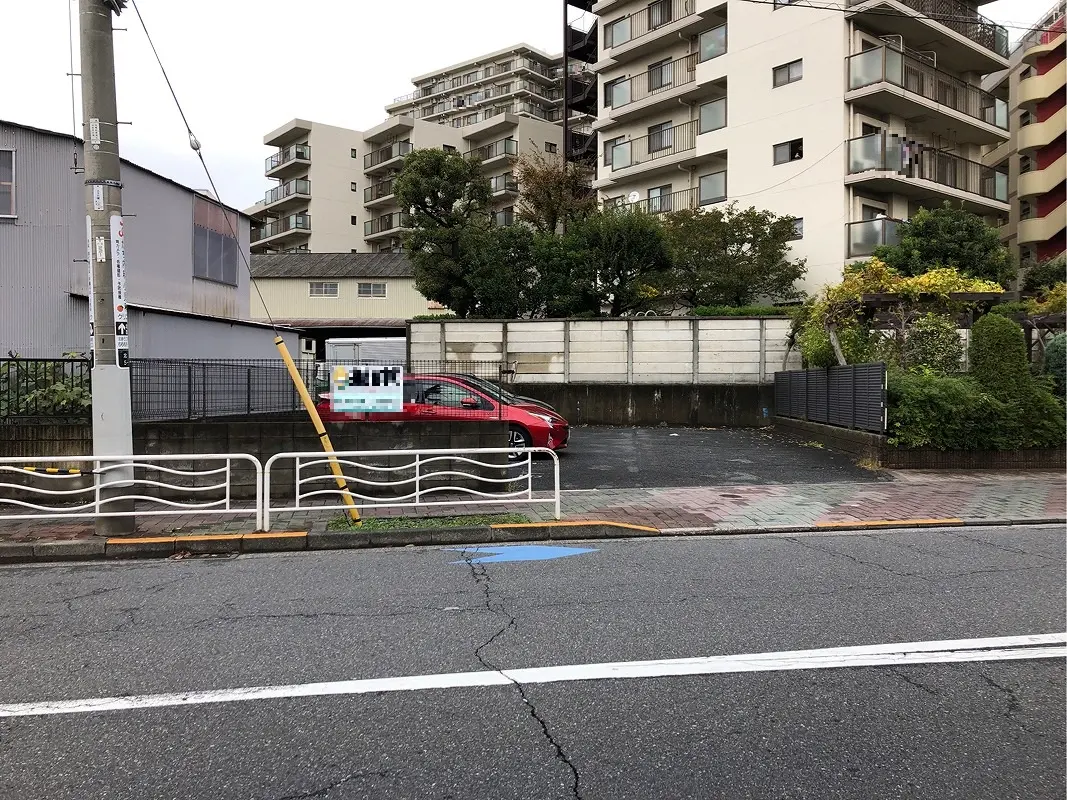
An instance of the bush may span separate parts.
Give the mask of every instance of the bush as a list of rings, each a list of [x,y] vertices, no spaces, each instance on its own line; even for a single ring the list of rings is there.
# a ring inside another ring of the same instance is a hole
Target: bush
[[[791,309],[787,307],[773,306],[698,306],[691,311],[694,316],[742,316],[747,317],[788,316]]]
[[[996,397],[1005,400],[1022,396],[1031,386],[1032,382],[1023,331],[1019,325],[1007,317],[989,314],[984,316],[975,323],[972,330],[970,349],[970,360],[972,376],[979,385]]]
[[[1056,394],[1063,398],[1067,387],[1067,334],[1059,333],[1050,340],[1045,349],[1043,371],[1051,380]]]
[[[1026,271],[1022,286],[1023,290],[1027,292],[1038,292],[1043,289],[1049,289],[1065,281],[1067,266],[1064,255],[1035,264],[1030,265]]]
[[[960,372],[963,355],[963,345],[952,318],[943,315],[927,314],[907,327],[901,349],[903,365],[909,368],[927,369],[939,374],[948,374]]]

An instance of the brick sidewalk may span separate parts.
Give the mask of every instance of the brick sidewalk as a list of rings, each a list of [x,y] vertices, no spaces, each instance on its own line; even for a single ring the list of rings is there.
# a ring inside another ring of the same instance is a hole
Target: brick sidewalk
[[[892,482],[852,483],[567,491],[562,497],[563,519],[570,521],[595,520],[645,525],[669,532],[702,529],[738,530],[785,526],[807,526],[873,522],[957,519],[967,521],[1064,518],[1067,514],[1067,492],[1062,472],[1008,472],[955,474],[903,471],[894,473]],[[140,536],[218,532],[250,532],[256,527],[251,517],[185,515],[139,518]],[[73,520],[0,521],[0,542],[31,542],[93,538],[92,523]],[[459,503],[425,515],[429,525],[434,516],[494,513],[504,509],[526,514],[532,521],[552,520],[551,505],[517,506],[503,509]],[[272,515],[272,531],[320,529],[340,511],[310,510]],[[365,516],[399,516],[406,512],[393,509],[366,511]]]

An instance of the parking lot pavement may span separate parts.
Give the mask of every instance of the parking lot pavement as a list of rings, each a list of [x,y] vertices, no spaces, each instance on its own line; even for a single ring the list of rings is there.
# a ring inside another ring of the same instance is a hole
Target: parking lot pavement
[[[849,455],[774,436],[769,429],[631,428],[591,426],[573,428],[569,447],[560,453],[562,489],[617,489],[651,487],[718,486],[875,482],[890,479],[889,475],[857,467]],[[551,467],[549,462],[540,462],[536,489],[551,488]]]

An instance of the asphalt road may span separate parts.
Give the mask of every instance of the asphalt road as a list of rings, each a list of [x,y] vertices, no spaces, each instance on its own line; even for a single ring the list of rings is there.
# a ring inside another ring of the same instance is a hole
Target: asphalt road
[[[280,554],[231,558],[0,568],[0,715],[9,704],[473,671],[661,659],[1064,632],[1065,541],[1061,528],[884,531],[855,534],[621,540],[574,544],[596,550],[552,561],[471,564],[472,555],[432,548]],[[322,798],[873,798],[1048,798],[1064,797],[1064,660],[1031,659],[511,684],[266,699],[87,713],[0,718],[0,797],[216,800]]]
[[[775,483],[869,482],[889,479],[886,474],[859,468],[848,455],[794,441],[765,429],[625,428],[588,426],[574,428],[568,448],[560,452],[563,489],[593,489],[693,486],[748,485]],[[537,489],[547,489],[552,485],[547,460],[537,464]]]

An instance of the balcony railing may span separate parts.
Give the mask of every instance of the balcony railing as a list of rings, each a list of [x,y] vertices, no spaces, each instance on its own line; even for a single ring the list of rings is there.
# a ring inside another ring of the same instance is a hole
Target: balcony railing
[[[395,212],[366,222],[364,228],[365,232],[364,236],[371,236],[388,231],[402,228],[410,226],[410,217],[407,213],[401,212]]]
[[[623,169],[694,149],[696,144],[697,124],[694,120],[638,138],[614,146],[611,153],[611,166],[613,170]]]
[[[956,0],[900,0],[903,4],[993,52],[1003,57],[1008,57],[1008,36],[1006,28],[977,13],[974,8]],[[848,0],[849,5],[858,5],[866,0]]]
[[[509,192],[518,192],[518,183],[514,176],[509,174],[492,177],[490,184],[492,193]]]
[[[388,180],[379,182],[365,188],[364,193],[364,203],[371,202],[394,194],[395,180],[390,179]]]
[[[661,214],[676,211],[695,208],[699,205],[699,189],[692,188],[631,203],[626,202],[622,197],[613,204],[615,208],[630,211],[639,211],[651,214]]]
[[[492,224],[497,227],[508,227],[514,224],[514,212],[513,208],[507,208],[493,213]]]
[[[503,156],[518,156],[518,143],[515,139],[509,138],[505,138],[471,150],[466,153],[467,157],[472,158],[476,158],[483,162],[496,157]]]
[[[379,149],[365,155],[364,162],[364,169],[372,168],[398,157],[406,155],[412,151],[414,146],[409,142],[399,142]]]
[[[857,89],[884,81],[1006,131],[1008,127],[1008,107],[1005,101],[932,66],[890,47],[879,47],[847,57],[849,89]]]
[[[674,61],[653,67],[646,71],[626,80],[611,83],[606,102],[612,108],[619,108],[657,94],[662,94],[675,87],[695,82],[698,54],[692,54]]]
[[[311,192],[311,185],[310,180],[304,179],[291,180],[265,192],[264,201],[264,205],[270,205],[288,197],[296,195],[310,196]]]
[[[265,160],[265,171],[269,172],[290,161],[297,160],[311,161],[311,149],[309,145],[305,144],[292,145],[279,151]]]
[[[848,140],[849,175],[872,170],[895,172],[906,178],[925,180],[1001,202],[1008,202],[1008,177],[1006,173],[956,155],[919,144],[894,134],[877,133]]]
[[[522,57],[511,59],[506,69],[501,69],[499,64],[489,65],[482,69],[472,71],[465,75],[447,80],[438,81],[431,86],[418,88],[413,92],[394,98],[391,104],[420,100],[434,95],[452,91],[477,82],[506,75],[519,69],[523,69],[552,78],[553,68],[528,58]]]
[[[657,0],[645,8],[622,19],[604,25],[604,48],[615,48],[642,37],[677,20],[692,16],[695,12],[695,4],[690,0]]]
[[[262,228],[251,230],[250,242],[258,241],[291,231],[311,232],[311,214],[294,214],[265,224]]]
[[[888,217],[872,219],[847,223],[848,239],[848,257],[862,257],[872,255],[877,247],[885,245],[894,245],[899,244],[899,221]]]

